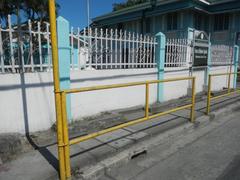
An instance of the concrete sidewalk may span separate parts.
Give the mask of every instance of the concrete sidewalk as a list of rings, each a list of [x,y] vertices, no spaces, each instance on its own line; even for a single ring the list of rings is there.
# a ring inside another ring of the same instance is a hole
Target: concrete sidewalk
[[[211,116],[204,116],[205,111],[206,101],[202,100],[196,103],[196,112],[197,122],[194,124],[189,123],[189,116],[190,110],[183,110],[136,125],[118,130],[81,143],[73,146],[71,146],[71,164],[73,172],[76,178],[97,179],[106,169],[127,161],[133,157],[145,152],[150,146],[145,142],[150,139],[160,135],[162,135],[162,139],[158,137],[158,141],[163,140],[165,136],[170,136],[179,132],[183,132],[186,128],[191,129],[198,128],[202,125],[207,124],[216,117],[225,113],[229,113],[235,106],[239,105],[240,99],[240,95],[233,95],[228,97],[222,98],[213,102],[214,106],[212,106],[212,112]],[[37,149],[22,154],[13,161],[0,165],[0,179],[9,180],[24,180],[39,179],[43,180],[58,179],[58,171],[57,148],[56,144],[50,144],[52,145],[43,146]],[[131,111],[121,112],[127,120],[135,119],[143,116],[144,111]]]

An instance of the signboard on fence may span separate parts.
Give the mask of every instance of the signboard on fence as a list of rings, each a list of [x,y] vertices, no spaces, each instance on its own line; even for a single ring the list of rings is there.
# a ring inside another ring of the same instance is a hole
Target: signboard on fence
[[[207,66],[208,64],[208,60],[209,42],[209,38],[207,34],[205,32],[201,31],[195,31],[194,34],[194,47],[193,66]]]

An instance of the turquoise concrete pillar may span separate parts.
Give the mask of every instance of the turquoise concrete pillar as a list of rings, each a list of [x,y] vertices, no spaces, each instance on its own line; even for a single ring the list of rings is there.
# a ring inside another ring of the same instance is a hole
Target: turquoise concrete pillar
[[[234,48],[234,73],[237,73],[238,71],[239,56],[239,46],[235,45]],[[237,86],[237,74],[234,74],[234,85],[233,83],[235,89]]]
[[[156,47],[155,56],[157,64],[158,72],[158,80],[163,80],[164,78],[164,73],[165,55],[166,38],[165,35],[162,33],[160,32],[156,34],[156,39],[157,43]],[[164,85],[163,83],[159,83],[158,85],[157,100],[159,102],[163,102],[164,98]]]
[[[208,64],[205,70],[204,75],[204,80],[203,91],[207,92],[208,90],[208,77],[210,72],[211,64],[211,43],[209,39],[209,42],[208,47],[209,45],[208,50]]]
[[[70,48],[69,31],[70,27],[69,26],[69,22],[65,19],[63,17],[59,16],[57,19],[57,30],[58,44],[59,64],[59,69],[60,85],[60,89],[62,90],[69,89],[70,87]],[[71,113],[71,100],[70,95],[67,95],[67,99],[66,102],[68,119],[70,122],[72,118]]]

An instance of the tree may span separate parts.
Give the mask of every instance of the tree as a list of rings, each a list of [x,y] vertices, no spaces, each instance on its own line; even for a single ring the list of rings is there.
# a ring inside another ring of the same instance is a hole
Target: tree
[[[133,6],[134,5],[140,4],[145,2],[149,2],[151,0],[127,0],[126,2],[122,3],[114,3],[113,6],[113,11],[115,11],[129,7]]]
[[[19,18],[20,20],[20,16],[23,15],[28,19],[33,20],[38,19],[41,21],[45,20],[47,21],[49,19],[48,14],[48,0],[0,0],[0,23],[5,22],[7,22],[7,19],[8,15],[16,15],[18,20]],[[57,9],[56,7],[56,11],[58,11],[60,7],[60,5],[56,3]]]
[[[24,6],[23,10],[25,14],[26,18],[31,20],[38,19],[41,21],[45,20],[46,21],[50,20],[49,19],[48,13],[49,11],[48,4],[48,0],[24,0]],[[60,8],[60,6],[57,2],[56,5],[56,12],[58,15],[58,11]]]

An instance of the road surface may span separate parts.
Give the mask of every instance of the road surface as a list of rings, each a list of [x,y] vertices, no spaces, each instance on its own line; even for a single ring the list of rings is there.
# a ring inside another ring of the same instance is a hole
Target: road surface
[[[146,154],[133,159],[128,163],[119,168],[113,168],[106,172],[105,176],[100,179],[103,180],[215,180],[213,179],[222,180],[240,180],[240,112],[237,108],[235,112],[220,118],[211,123],[207,126],[203,127],[196,131],[186,132],[182,136],[171,139],[167,144],[161,144],[153,149],[149,150]],[[164,153],[171,150],[178,143],[178,150],[170,155],[164,156]],[[188,139],[194,139],[192,141]]]

